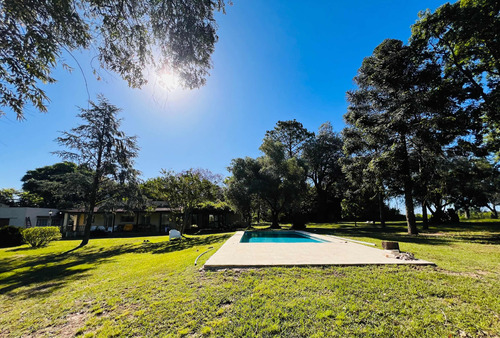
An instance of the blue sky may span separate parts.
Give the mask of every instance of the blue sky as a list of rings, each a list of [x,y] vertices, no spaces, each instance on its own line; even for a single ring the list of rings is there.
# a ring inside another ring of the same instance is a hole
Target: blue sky
[[[86,51],[73,53],[79,64],[66,54],[66,62],[75,69],[71,74],[59,68],[54,74],[58,83],[44,87],[51,100],[48,113],[42,114],[32,109],[26,112],[26,121],[18,122],[12,112],[0,118],[0,188],[21,188],[20,178],[29,170],[61,161],[50,152],[59,149],[54,140],[60,131],[68,130],[78,125],[77,106],[87,107],[88,93],[78,64],[83,68],[91,100],[101,92],[114,104],[123,109],[123,130],[130,135],[137,135],[141,151],[136,163],[144,178],[157,177],[162,168],[178,171],[191,168],[203,168],[225,175],[232,158],[259,155],[259,147],[266,130],[272,129],[278,120],[296,119],[313,132],[324,122],[330,121],[336,131],[341,131],[344,125],[342,117],[347,107],[345,92],[353,87],[353,79],[364,57],[369,56],[375,47],[387,37],[407,41],[410,35],[410,27],[418,18],[417,13],[428,8],[434,10],[445,2],[425,0],[411,1],[294,1],[235,0],[233,5],[228,7],[226,15],[217,15],[219,40],[213,58],[213,69],[205,87],[187,92],[177,89],[169,91],[154,83],[141,89],[131,89],[116,75],[102,71],[103,80],[97,81],[91,70],[91,53]]]

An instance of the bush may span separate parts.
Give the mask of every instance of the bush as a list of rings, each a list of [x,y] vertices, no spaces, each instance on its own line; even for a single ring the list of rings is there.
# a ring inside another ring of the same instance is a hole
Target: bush
[[[33,247],[39,247],[46,246],[50,242],[61,238],[61,234],[58,227],[49,226],[47,227],[36,227],[25,229],[22,233],[25,242],[29,244]]]
[[[97,229],[90,232],[90,237],[93,238],[100,238],[105,237],[107,236],[107,232],[105,230],[99,229]]]
[[[20,228],[13,226],[2,226],[4,227],[0,227],[0,248],[12,247],[17,246],[23,244],[23,239]]]

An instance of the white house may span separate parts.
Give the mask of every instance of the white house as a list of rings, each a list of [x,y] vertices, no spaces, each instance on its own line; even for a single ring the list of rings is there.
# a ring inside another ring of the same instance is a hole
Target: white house
[[[19,207],[10,207],[0,203],[0,226],[9,225],[25,228],[35,226],[39,226],[60,225],[60,215],[59,210],[55,209],[47,208]]]

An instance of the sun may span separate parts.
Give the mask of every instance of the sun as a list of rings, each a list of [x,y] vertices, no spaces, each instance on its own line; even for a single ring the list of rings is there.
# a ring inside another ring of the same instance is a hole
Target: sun
[[[173,91],[181,88],[181,80],[179,76],[179,75],[174,72],[171,72],[163,71],[158,74],[157,75],[157,82],[160,87],[165,90],[169,91]]]

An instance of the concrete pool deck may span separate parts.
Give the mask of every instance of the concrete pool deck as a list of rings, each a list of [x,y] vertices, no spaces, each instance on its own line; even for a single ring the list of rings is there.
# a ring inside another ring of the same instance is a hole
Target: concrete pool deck
[[[380,265],[384,264],[415,265],[435,265],[434,263],[422,260],[403,260],[394,258],[392,252],[350,242],[336,238],[299,231],[309,236],[328,241],[324,243],[240,243],[244,231],[238,231],[221,246],[218,251],[209,258],[204,265],[205,269],[241,268],[284,266],[319,266],[340,265],[344,266],[355,265]]]

